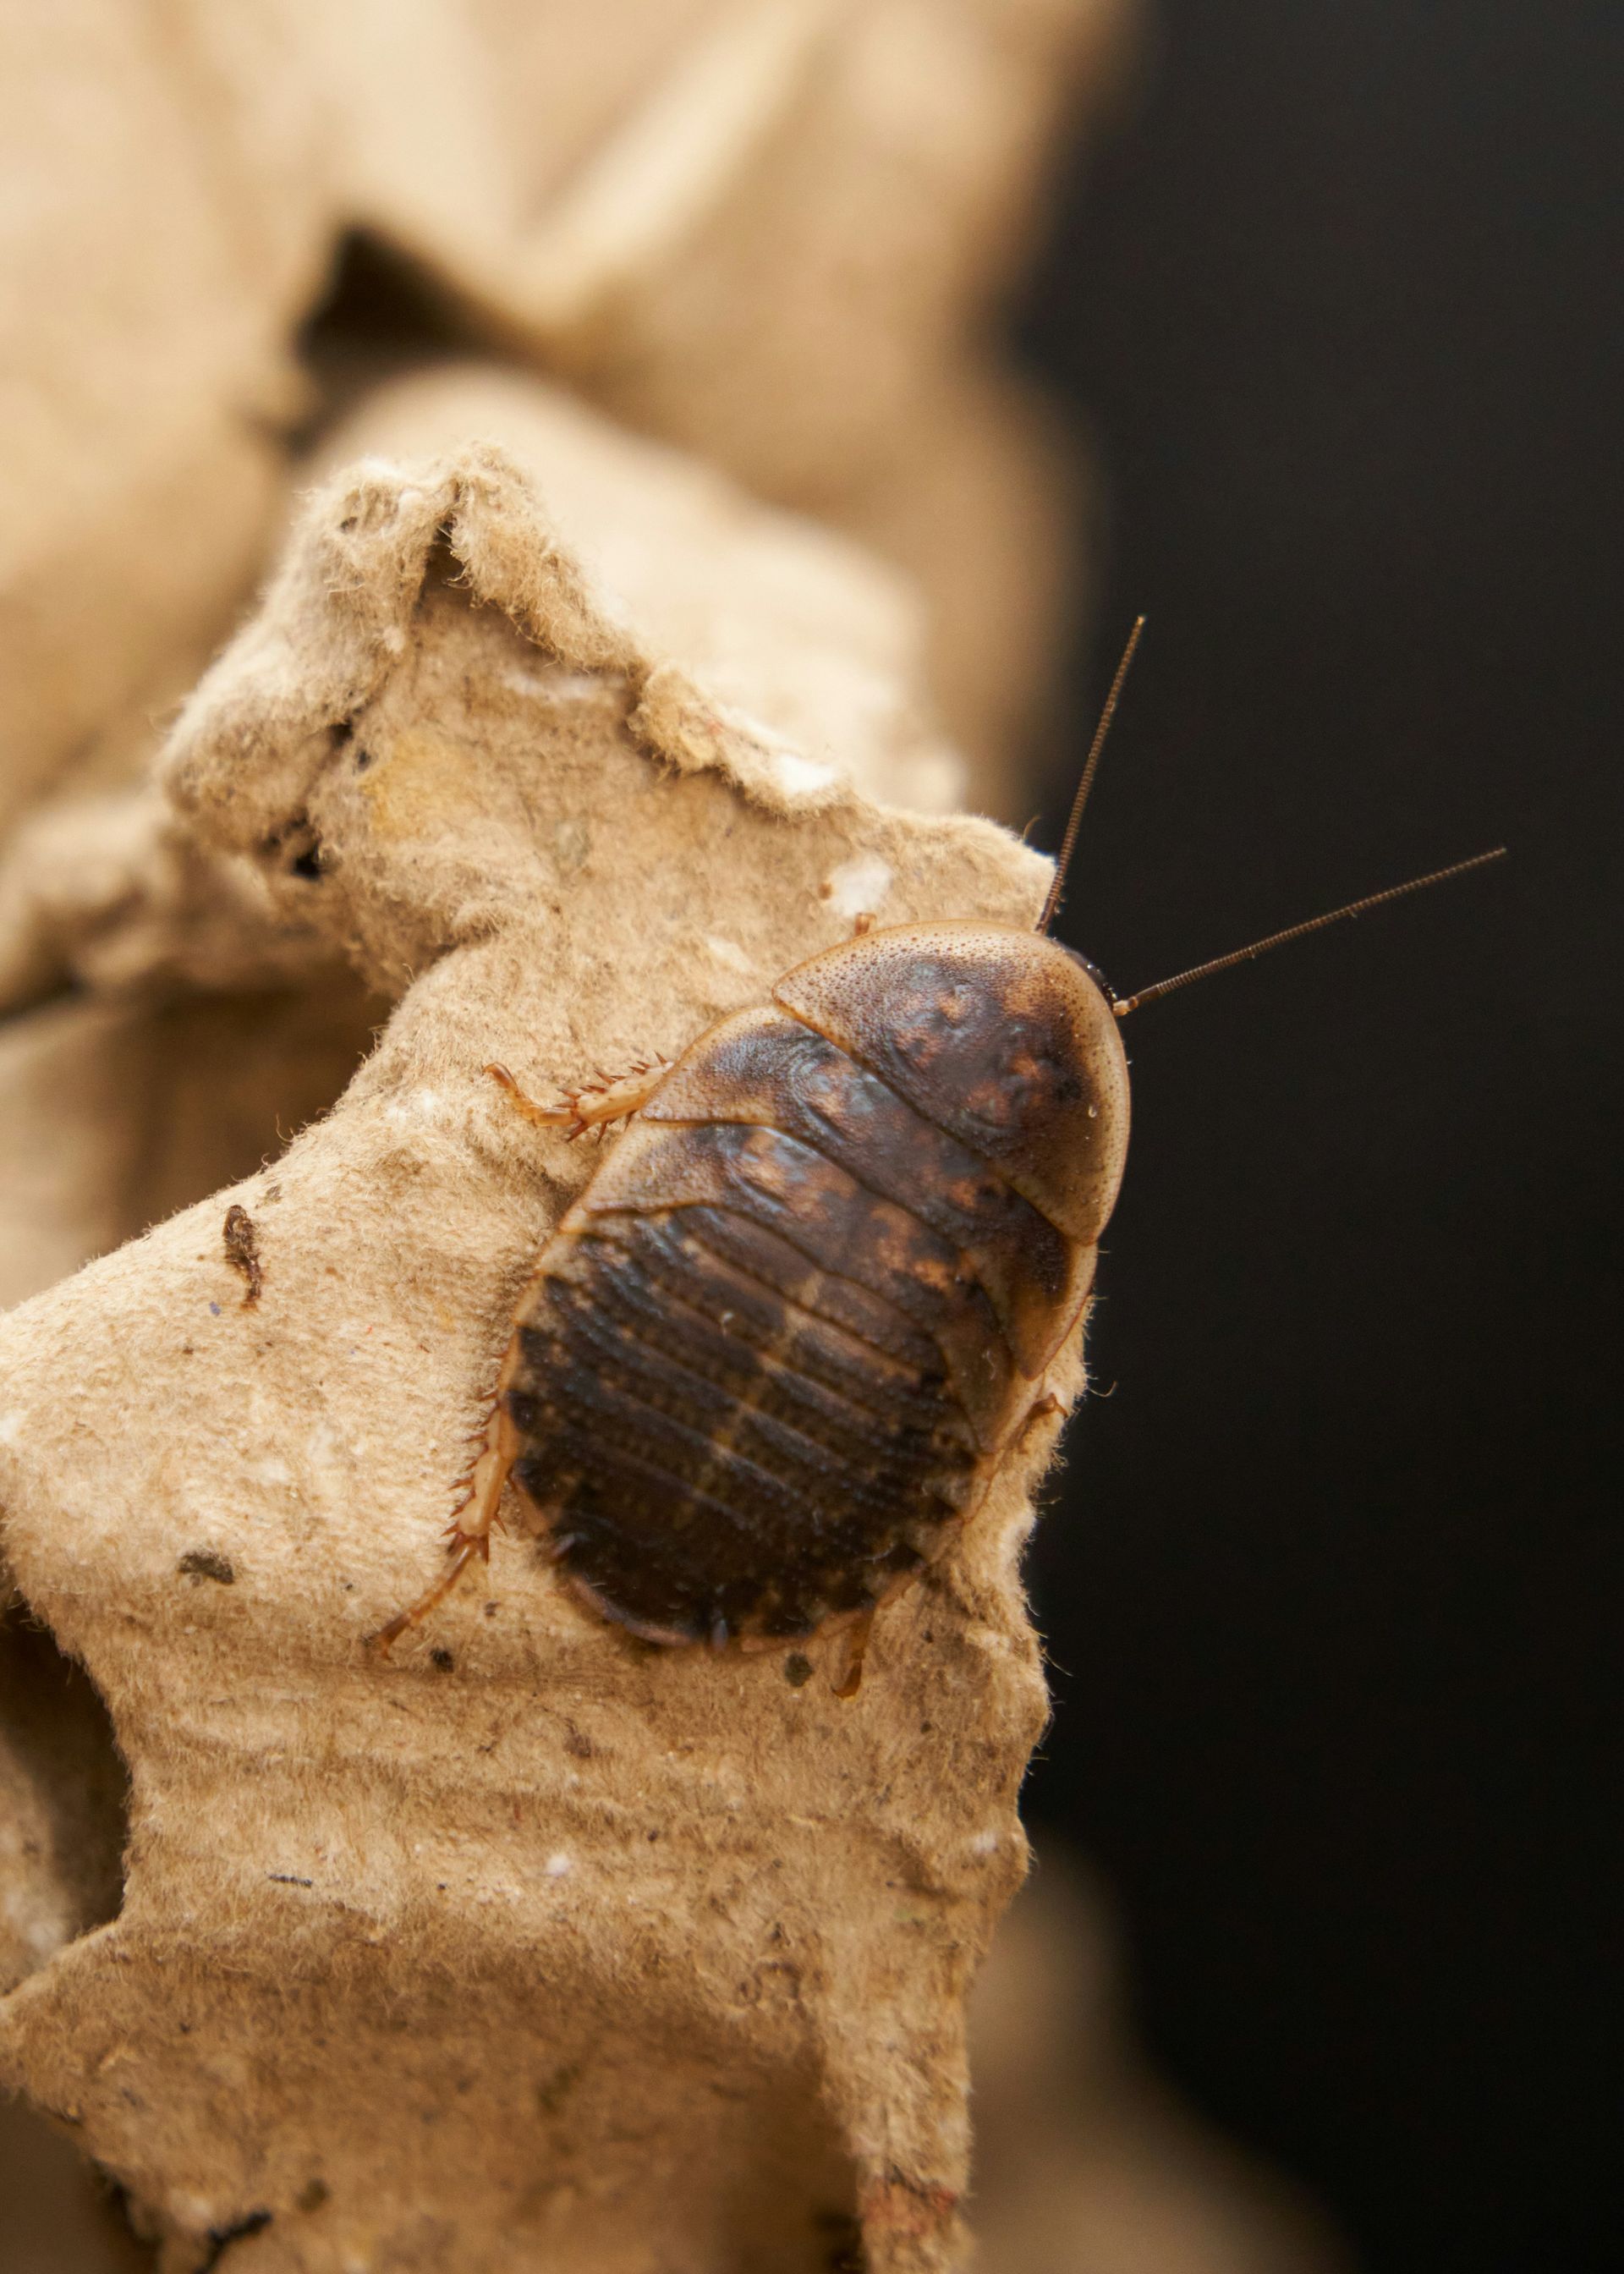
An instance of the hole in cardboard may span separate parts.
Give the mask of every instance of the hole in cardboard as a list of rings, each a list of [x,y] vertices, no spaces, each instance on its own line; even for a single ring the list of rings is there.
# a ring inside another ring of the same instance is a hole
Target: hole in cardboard
[[[234,2244],[260,2233],[271,2224],[274,2214],[267,2210],[261,2209],[252,2211],[223,2226],[209,2230],[207,2253],[197,2269],[197,2274],[214,2274],[228,2249]]]
[[[42,1966],[60,1947],[117,1916],[123,1897],[123,1857],[127,1831],[127,1779],[106,1707],[87,1675],[59,1650],[50,1635],[18,1605],[0,1617],[0,1989],[8,1990]]]
[[[127,1830],[127,1780],[106,1707],[91,1680],[19,1603],[0,1615],[0,1992],[14,1988],[71,1941],[116,1917],[123,1899],[122,1862]],[[0,2264],[7,2274],[142,2274],[154,2261],[129,2228],[120,2194],[64,2135],[20,2101],[0,2095]]]
[[[136,2238],[124,2215],[121,2194],[68,2140],[22,2103],[0,2097],[0,2263],[8,2274],[149,2274],[155,2263],[154,2253]]]
[[[297,342],[301,359],[313,384],[316,408],[293,440],[305,448],[352,409],[365,392],[395,375],[467,353],[477,346],[489,354],[489,343],[477,323],[415,261],[365,230],[354,229],[339,238],[322,297],[305,319]]]
[[[772,2080],[731,2078],[728,2092],[742,2091],[732,2112],[748,2144],[739,2157],[736,2180],[728,2202],[726,2228],[733,2248],[725,2263],[739,2274],[771,2268],[794,2274],[860,2274],[866,2264],[856,2203],[855,2172],[820,2098],[816,2077],[805,2072]]]
[[[141,1048],[146,1067],[144,1126],[132,1169],[128,1219],[132,1232],[252,1173],[301,1127],[329,1110],[372,1046],[373,1032],[391,1007],[341,968],[334,968],[312,988],[180,999],[153,1013]],[[261,1224],[261,1244],[270,1238],[272,1224]]]
[[[20,1301],[177,1210],[252,1175],[301,1128],[329,1109],[365,1056],[390,1006],[336,965],[313,986],[114,1003],[72,998],[31,1011],[9,1025],[13,1109],[0,1129],[0,1306]],[[265,1272],[274,1270],[275,1209],[254,1209]]]

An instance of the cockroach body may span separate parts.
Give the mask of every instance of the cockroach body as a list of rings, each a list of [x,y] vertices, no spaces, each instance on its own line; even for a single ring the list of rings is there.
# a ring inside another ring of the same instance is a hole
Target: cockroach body
[[[664,1075],[546,1246],[519,1306],[499,1395],[497,1467],[510,1458],[526,1513],[574,1590],[608,1617],[652,1642],[781,1645],[871,1611],[931,1561],[979,1501],[1084,1307],[1126,1152],[1128,1073],[1116,1019],[1076,957],[1049,941],[995,925],[936,923],[868,933],[810,960],[781,979],[771,1004],[710,1028]]]
[[[678,1058],[549,1108],[527,1098],[504,1068],[488,1067],[529,1119],[552,1126],[630,1125],[544,1248],[518,1306],[487,1428],[440,1582],[372,1638],[384,1649],[441,1600],[488,1540],[506,1482],[515,1481],[523,1521],[583,1603],[649,1643],[763,1650],[851,1628],[843,1690],[854,1689],[869,1620],[939,1555],[976,1510],[1035,1412],[1054,1407],[1044,1380],[1079,1326],[1126,1157],[1130,1091],[1119,1021],[1129,1010],[1197,976],[1430,881],[1421,877],[1121,1001],[1078,956],[1047,936],[1083,803],[1139,630],[1136,627],[1097,731],[1038,930],[951,920],[865,931],[789,970],[762,1006],[713,1025]]]
[[[764,1650],[862,1622],[930,1562],[974,1509],[1044,1393],[1043,1378],[1080,1320],[1126,1155],[1129,1081],[1117,1020],[1079,958],[1046,937],[998,924],[943,922],[866,932],[792,969],[771,1002],[713,1025],[674,1064],[567,1109],[537,1108],[497,1069],[530,1118],[553,1122],[629,1113],[629,1126],[547,1243],[520,1301],[456,1553],[482,1552],[504,1483],[515,1478],[523,1517],[578,1597],[647,1641]],[[387,1641],[428,1607],[428,1598],[381,1634]]]

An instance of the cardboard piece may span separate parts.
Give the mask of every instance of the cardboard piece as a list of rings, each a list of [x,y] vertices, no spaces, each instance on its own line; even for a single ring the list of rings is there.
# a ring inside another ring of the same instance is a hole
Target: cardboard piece
[[[834,1696],[821,1646],[750,1660],[636,1645],[566,1599],[525,1542],[499,1540],[490,1570],[381,1666],[361,1638],[426,1579],[532,1255],[591,1167],[591,1155],[515,1120],[480,1066],[500,1058],[533,1088],[685,1043],[870,910],[885,922],[955,912],[1030,922],[1048,865],[989,822],[889,809],[671,652],[575,557],[514,461],[483,447],[414,469],[372,463],[314,499],[258,616],[205,680],[172,737],[165,773],[199,845],[257,862],[272,905],[321,929],[400,1006],[338,1105],[265,1171],[175,1216],[0,1321],[0,1504],[15,1585],[104,1698],[131,1777],[131,1837],[119,1916],[49,1955],[0,2005],[0,2081],[23,2088],[132,2190],[179,2274],[229,2239],[235,2273],[348,2268],[826,2268],[861,2243],[876,2274],[958,2263],[968,2152],[962,2000],[976,1962],[1026,1864],[1015,1793],[1046,1702],[1015,1563],[1052,1429],[1034,1432],[954,1553],[879,1620],[861,1695]],[[758,666],[762,709],[812,718],[820,665],[786,599],[777,667]],[[861,769],[883,773],[904,703],[866,738],[840,688],[834,706]],[[224,1239],[228,1207],[246,1209],[264,1278],[254,1303]],[[717,580],[707,668],[725,678],[724,580]]]
[[[277,900],[254,858],[199,843],[153,786],[61,797],[23,820],[0,860],[0,1305],[21,1300],[191,1200],[242,1176],[332,1102],[367,1050],[388,1005],[360,983],[314,915],[308,879]],[[812,781],[846,767],[876,794],[922,809],[948,809],[963,790],[963,764],[931,729],[921,674],[922,612],[902,582],[841,538],[751,504],[726,479],[662,447],[625,435],[557,389],[483,365],[452,365],[378,389],[327,445],[335,466],[380,451],[402,457],[444,450],[472,432],[502,442],[545,486],[552,524],[663,653],[687,655],[720,692],[788,737],[779,760]]]

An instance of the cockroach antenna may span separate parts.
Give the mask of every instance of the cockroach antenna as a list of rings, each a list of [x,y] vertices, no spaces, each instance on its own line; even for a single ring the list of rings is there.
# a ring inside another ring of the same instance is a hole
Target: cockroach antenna
[[[1118,1020],[1169,993],[1328,926],[1504,858],[1507,847],[1500,847],[1365,897],[1345,906],[1271,934],[1250,945],[1194,967],[1130,996],[1115,999],[1111,1005]]]
[[[1048,933],[1059,910],[1064,887],[1085,807],[1124,683],[1147,621],[1142,613],[1135,621],[1109,691],[1078,786],[1051,884],[1035,929],[1040,935]]]

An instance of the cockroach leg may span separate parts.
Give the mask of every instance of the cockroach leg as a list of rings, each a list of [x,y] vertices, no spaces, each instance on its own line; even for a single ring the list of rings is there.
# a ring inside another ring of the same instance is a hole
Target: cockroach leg
[[[1059,1396],[1051,1391],[1038,1398],[1028,1410],[1022,1425],[1021,1435],[1023,1442],[1026,1433],[1043,1421],[1065,1413],[1067,1410]]]
[[[861,1687],[868,1646],[878,1606],[868,1609],[835,1636],[830,1667],[831,1686],[834,1695],[844,1701],[856,1697]]]
[[[489,1560],[489,1535],[457,1535],[455,1539],[450,1563],[439,1580],[413,1603],[367,1638],[367,1646],[386,1658],[395,1641],[410,1627],[420,1623],[452,1593],[467,1565],[477,1555]]]
[[[1051,1391],[1038,1397],[1017,1423],[1001,1451],[1001,1460],[1023,1455],[1033,1433],[1056,1416],[1064,1417],[1070,1410],[1059,1396]]]
[[[483,1069],[484,1073],[497,1082],[505,1091],[512,1106],[526,1119],[541,1126],[568,1126],[575,1118],[568,1103],[554,1107],[545,1106],[529,1096],[506,1066],[497,1063],[487,1063]]]
[[[489,1563],[491,1531],[500,1524],[500,1499],[520,1449],[517,1435],[498,1391],[485,1427],[484,1448],[466,1477],[468,1492],[447,1529],[448,1563],[440,1577],[417,1600],[367,1638],[367,1646],[384,1657],[403,1633],[426,1618],[453,1591],[474,1558]]]
[[[629,1117],[645,1104],[669,1070],[669,1061],[658,1058],[639,1064],[615,1078],[600,1075],[598,1081],[567,1093],[560,1105],[545,1106],[528,1096],[505,1065],[488,1063],[482,1071],[503,1087],[515,1108],[534,1125],[564,1128],[572,1141],[591,1127],[602,1130],[613,1122]]]

